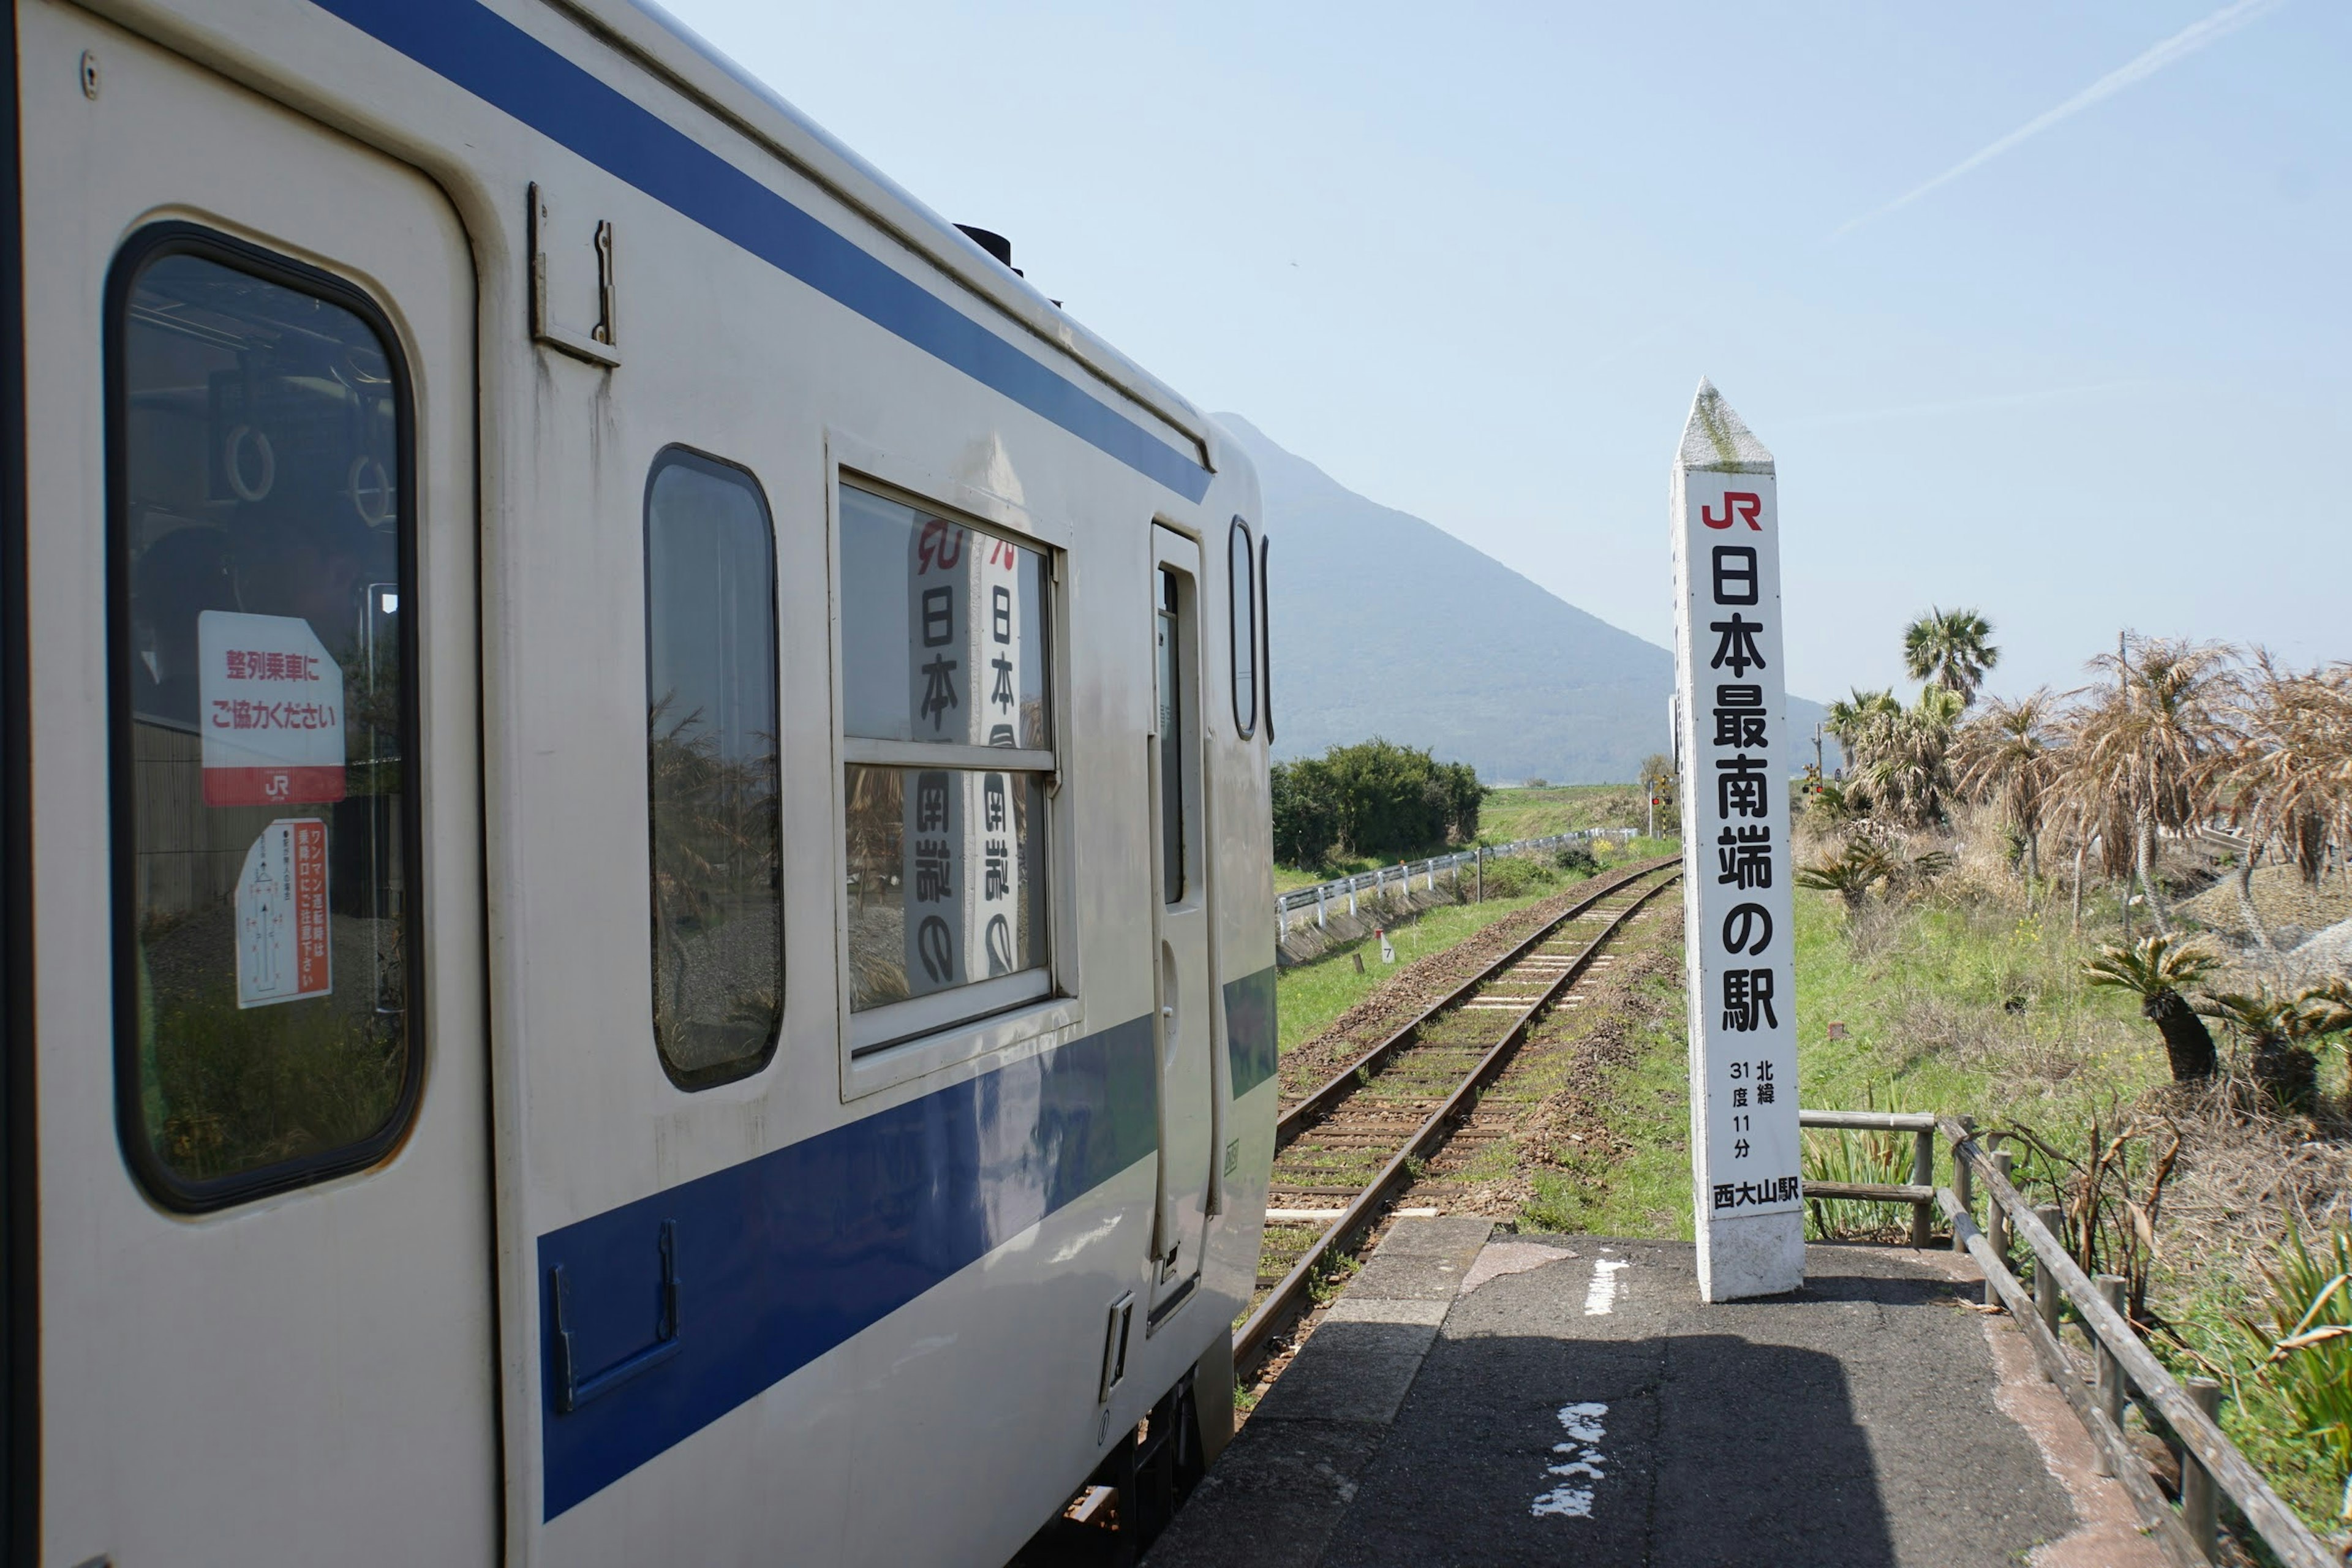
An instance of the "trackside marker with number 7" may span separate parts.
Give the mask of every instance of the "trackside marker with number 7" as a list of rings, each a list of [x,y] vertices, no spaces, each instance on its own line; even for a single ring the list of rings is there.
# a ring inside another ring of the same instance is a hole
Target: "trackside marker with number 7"
[[[209,807],[331,803],[345,797],[345,721],[342,671],[304,618],[207,610],[199,616],[199,727],[202,734],[203,798]]]

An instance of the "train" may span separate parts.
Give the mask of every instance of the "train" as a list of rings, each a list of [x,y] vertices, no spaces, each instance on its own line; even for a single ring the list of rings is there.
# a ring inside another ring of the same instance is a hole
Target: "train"
[[[1143,1531],[1232,1433],[1232,1324],[1253,1291],[1276,1118],[1265,520],[1249,460],[1216,425],[1016,275],[1003,240],[943,221],[653,5],[607,0],[11,0],[0,202],[0,1150],[8,1562],[47,1564],[1002,1564],[1090,1485],[1114,1488],[1122,1529]]]

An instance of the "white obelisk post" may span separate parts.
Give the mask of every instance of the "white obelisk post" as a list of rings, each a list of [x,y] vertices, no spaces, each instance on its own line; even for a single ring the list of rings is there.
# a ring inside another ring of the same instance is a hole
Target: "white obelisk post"
[[[1717,1301],[1790,1292],[1804,1282],[1803,1219],[1800,1177],[1787,727],[1774,460],[1709,384],[1702,380],[1676,454],[1670,503],[1676,611],[1677,715],[1688,982],[1692,1136],[1698,1272],[1703,1300]]]

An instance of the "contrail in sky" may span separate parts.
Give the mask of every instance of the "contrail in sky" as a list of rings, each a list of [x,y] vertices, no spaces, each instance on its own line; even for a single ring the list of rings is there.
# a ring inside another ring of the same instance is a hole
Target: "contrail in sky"
[[[2054,125],[2147,78],[2277,8],[2285,0],[2237,0],[2162,41],[2063,102],[1886,205],[1845,222],[1830,237],[1835,238],[1906,206],[1943,185],[1979,167]]]

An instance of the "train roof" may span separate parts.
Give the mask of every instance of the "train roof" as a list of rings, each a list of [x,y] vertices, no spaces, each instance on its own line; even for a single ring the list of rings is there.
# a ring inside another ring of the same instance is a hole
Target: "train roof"
[[[1186,399],[1070,316],[958,229],[661,6],[656,0],[555,0],[555,4],[667,83],[809,178],[960,285],[1187,438],[1215,466],[1211,421]]]

